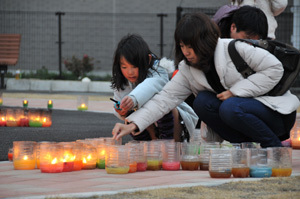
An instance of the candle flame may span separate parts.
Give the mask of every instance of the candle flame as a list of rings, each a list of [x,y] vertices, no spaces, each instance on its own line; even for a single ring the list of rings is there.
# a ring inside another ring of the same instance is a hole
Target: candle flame
[[[43,122],[46,122],[47,120],[47,118],[45,116],[43,119]]]
[[[23,103],[26,104],[29,102],[26,100],[24,100]]]
[[[5,121],[5,117],[1,117],[1,120],[4,121]]]
[[[54,158],[51,162],[51,164],[56,164],[57,162],[57,158]]]
[[[89,160],[93,159],[92,158],[90,153],[87,158]]]
[[[81,104],[81,107],[84,108],[85,108],[86,105],[85,104]]]
[[[102,150],[101,153],[101,155],[105,155],[105,150]]]
[[[298,141],[300,141],[300,137],[298,137]]]
[[[50,106],[52,104],[52,100],[49,100],[48,103]]]
[[[84,157],[83,159],[83,163],[87,163],[86,159]]]
[[[23,158],[23,160],[28,160],[28,156],[26,154]]]

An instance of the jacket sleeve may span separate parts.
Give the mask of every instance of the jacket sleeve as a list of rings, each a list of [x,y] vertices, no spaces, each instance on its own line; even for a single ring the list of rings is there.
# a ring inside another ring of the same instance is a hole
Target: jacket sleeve
[[[288,0],[270,0],[271,10],[274,16],[278,16],[280,14],[284,11],[288,4]]]
[[[137,103],[136,105],[135,103],[135,108],[137,105],[139,109],[140,108],[157,93],[160,92],[165,85],[168,81],[168,74],[166,70],[164,68],[160,67],[156,67],[156,71],[151,69],[150,72],[152,73],[141,83],[131,92],[127,95],[133,98],[134,98]]]
[[[254,47],[248,44],[241,42],[236,42],[236,48],[238,52],[239,52],[241,56],[247,63],[256,73],[251,75],[247,79],[242,78],[233,85],[230,90],[235,96],[244,97],[254,97],[258,96],[263,95],[271,90],[280,80],[283,74],[283,67],[280,61],[273,55],[267,51],[263,49],[258,47]]]
[[[179,71],[165,86],[162,91],[157,94],[150,100],[141,108],[136,111],[126,118],[126,121],[135,123],[139,128],[140,131],[142,131],[150,125],[156,121],[176,107],[188,97],[192,93],[188,83],[188,79],[182,74],[180,68]]]

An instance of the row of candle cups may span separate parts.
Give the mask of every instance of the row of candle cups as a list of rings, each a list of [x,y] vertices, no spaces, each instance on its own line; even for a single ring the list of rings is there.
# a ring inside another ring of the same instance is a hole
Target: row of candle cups
[[[33,109],[13,108],[1,108],[0,111],[0,127],[6,127],[4,126],[11,127],[50,127],[52,124],[52,111],[48,109]]]
[[[95,138],[93,139],[79,140],[75,142],[63,142],[59,143],[49,142],[43,142],[39,143],[27,141],[14,142],[14,156],[13,160],[15,169],[30,169],[39,168],[41,172],[52,173],[81,170],[82,169],[105,169],[108,174],[122,174],[150,170],[154,171],[159,170],[200,170],[208,170],[211,177],[236,177],[259,177],[280,176],[290,176],[292,171],[291,158],[291,148],[269,148],[265,149],[257,148],[243,148],[233,145],[235,147],[222,146],[218,143],[179,143],[172,140],[168,140],[141,142],[132,141],[124,145],[109,138]]]

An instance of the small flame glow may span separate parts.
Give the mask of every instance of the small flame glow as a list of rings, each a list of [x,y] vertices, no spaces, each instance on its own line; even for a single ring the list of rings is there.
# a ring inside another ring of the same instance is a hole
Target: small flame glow
[[[28,156],[26,154],[23,158],[23,160],[28,160]]]
[[[87,163],[86,159],[84,157],[83,159],[83,163]]]
[[[54,158],[51,162],[51,164],[56,164],[57,162],[57,158]]]
[[[92,158],[91,154],[89,154],[87,158],[89,160],[93,159]]]
[[[84,108],[87,106],[85,104],[81,104],[81,107]]]

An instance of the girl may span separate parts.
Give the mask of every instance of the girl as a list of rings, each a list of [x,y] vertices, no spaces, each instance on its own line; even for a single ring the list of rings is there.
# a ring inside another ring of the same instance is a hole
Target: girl
[[[256,48],[243,42],[237,42],[236,47],[239,53],[247,63],[256,73],[250,76],[246,79],[238,72],[231,59],[228,53],[228,45],[231,39],[219,39],[220,34],[217,25],[208,18],[205,14],[198,13],[186,14],[179,22],[175,31],[175,39],[176,45],[175,54],[176,60],[179,64],[179,70],[177,73],[161,92],[155,96],[139,110],[125,119],[131,124],[116,124],[113,130],[113,137],[117,139],[122,136],[137,129],[142,130],[160,116],[157,112],[165,113],[181,102],[192,93],[196,96],[193,107],[200,120],[204,122],[216,133],[222,138],[232,143],[251,142],[256,142],[260,143],[262,147],[272,147],[281,146],[280,140],[286,139],[289,135],[290,130],[293,126],[296,118],[296,110],[300,103],[297,97],[288,91],[283,96],[263,96],[269,91],[278,83],[282,76],[283,72],[283,68],[281,62],[274,56],[267,51],[260,48]]]
[[[119,43],[115,52],[114,57],[113,69],[112,86],[114,90],[114,99],[120,102],[119,108],[115,106],[115,115],[123,120],[133,112],[141,107],[158,92],[162,90],[163,86],[167,83],[169,78],[167,70],[161,66],[166,65],[171,61],[162,60],[158,60],[156,56],[151,52],[146,42],[138,35],[126,35]],[[183,128],[181,121],[183,120],[189,132],[193,133],[198,118],[191,107],[184,103],[182,103],[179,107],[169,110],[158,118],[157,120],[147,126],[143,132],[133,136],[133,139],[138,140],[168,139],[175,139],[175,141],[180,141]]]

